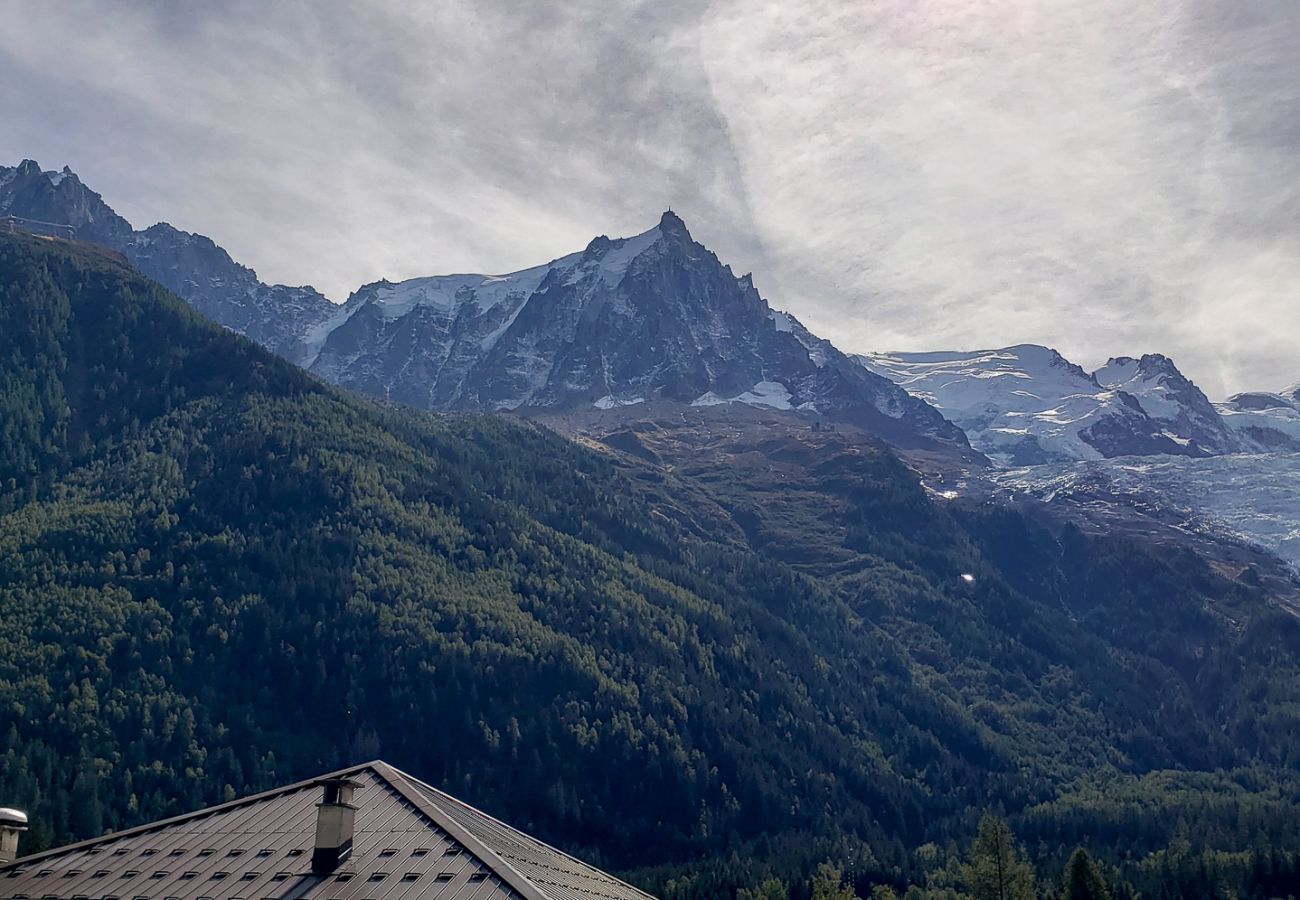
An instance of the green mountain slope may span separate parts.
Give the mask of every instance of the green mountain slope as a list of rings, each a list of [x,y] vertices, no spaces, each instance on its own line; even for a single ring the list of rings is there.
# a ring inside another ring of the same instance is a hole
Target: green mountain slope
[[[767,827],[824,829],[845,810],[853,827],[917,828],[922,774],[933,758],[900,759],[890,726],[931,719],[958,739],[942,751],[945,785],[978,792],[989,752],[972,726],[908,681],[906,664],[835,596],[759,555],[689,540],[653,515],[603,458],[535,427],[490,418],[440,419],[384,410],[329,388],[199,318],[155,286],[90,251],[6,238],[0,248],[5,297],[5,516],[0,528],[0,590],[6,618],[0,734],[8,734],[3,795],[31,804],[47,841],[155,815],[355,758],[383,754],[548,833],[632,859],[678,855]],[[880,676],[889,689],[858,690]]]
[[[163,815],[380,754],[520,825],[615,866],[650,866],[736,850],[803,866],[838,838],[866,844],[878,868],[908,865],[912,846],[965,833],[974,810],[991,803],[1022,811],[1047,843],[1064,827],[1053,803],[1066,790],[1074,828],[1081,809],[1108,823],[1088,786],[1099,772],[1133,781],[1162,769],[1251,772],[1245,800],[1219,815],[1273,816],[1296,760],[1297,627],[1256,588],[1224,579],[1192,554],[1174,558],[1139,544],[1054,531],[1010,510],[937,506],[892,455],[828,441],[800,463],[801,481],[773,491],[762,466],[707,466],[675,473],[622,463],[533,425],[491,417],[441,418],[384,408],[329,388],[197,315],[110,256],[76,245],[5,235],[0,247],[0,800],[29,808],[38,826],[27,848]],[[1141,839],[1157,845],[1168,833],[1146,829]]]

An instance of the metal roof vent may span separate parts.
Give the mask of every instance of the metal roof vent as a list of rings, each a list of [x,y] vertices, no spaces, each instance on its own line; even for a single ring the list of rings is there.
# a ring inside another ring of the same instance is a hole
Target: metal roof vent
[[[20,834],[28,829],[28,818],[25,812],[10,808],[0,808],[0,866],[8,865],[16,859]]]
[[[312,871],[317,874],[327,874],[333,871],[350,856],[353,842],[356,807],[352,802],[355,789],[361,784],[346,778],[334,778],[317,782],[323,789],[323,799],[317,806],[318,813],[315,843],[312,859]]]

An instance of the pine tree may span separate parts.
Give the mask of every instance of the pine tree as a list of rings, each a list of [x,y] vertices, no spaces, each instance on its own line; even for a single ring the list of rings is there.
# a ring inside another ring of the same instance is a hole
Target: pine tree
[[[844,883],[841,870],[829,862],[825,862],[820,865],[811,882],[811,900],[856,900],[852,887]]]
[[[769,878],[753,889],[743,888],[737,892],[737,900],[789,900],[789,890],[784,882],[776,878]]]
[[[1084,848],[1080,847],[1074,850],[1065,867],[1062,882],[1062,900],[1111,900],[1111,894],[1099,869],[1089,853]]]
[[[1035,893],[1033,873],[1028,863],[1020,858],[1015,843],[1014,836],[1006,822],[991,813],[986,813],[981,819],[976,840],[972,846],[969,861],[963,868],[963,876],[974,900],[1033,900]]]

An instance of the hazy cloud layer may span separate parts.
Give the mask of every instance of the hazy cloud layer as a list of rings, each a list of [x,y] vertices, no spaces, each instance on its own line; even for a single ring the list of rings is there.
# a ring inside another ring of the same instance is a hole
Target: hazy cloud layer
[[[48,168],[68,164],[139,227],[161,219],[211,236],[268,280],[315,284],[338,300],[365,281],[453,271],[509,271],[572,251],[601,231],[615,236],[645,230],[669,204],[737,270],[754,270],[761,291],[847,350],[987,347],[1027,341],[1051,344],[1086,366],[1118,353],[1167,352],[1212,394],[1300,381],[1300,8],[1289,0],[875,0],[866,3],[807,0],[545,4],[490,0],[217,4],[26,2],[9,3],[0,37],[0,161],[32,156]]]

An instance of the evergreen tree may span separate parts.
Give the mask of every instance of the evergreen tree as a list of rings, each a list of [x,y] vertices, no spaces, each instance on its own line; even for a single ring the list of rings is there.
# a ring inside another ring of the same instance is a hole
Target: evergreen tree
[[[1015,845],[1014,836],[1006,822],[991,813],[987,813],[981,818],[976,839],[972,847],[968,863],[963,868],[963,876],[974,900],[1032,900],[1035,896],[1034,879],[1031,867],[1020,856]]]
[[[1110,900],[1111,894],[1099,869],[1089,853],[1084,848],[1080,847],[1075,849],[1068,861],[1063,874],[1061,900]]]
[[[841,869],[828,862],[820,864],[811,881],[811,900],[856,900],[852,887],[844,882]]]

